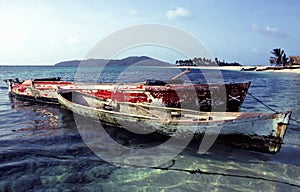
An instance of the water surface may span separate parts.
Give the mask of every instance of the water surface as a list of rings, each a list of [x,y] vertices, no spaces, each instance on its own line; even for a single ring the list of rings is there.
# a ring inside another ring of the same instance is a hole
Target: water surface
[[[139,191],[300,191],[300,123],[291,120],[281,151],[274,155],[236,149],[215,144],[207,153],[201,155],[197,153],[197,144],[190,144],[185,150],[168,162],[158,167],[153,168],[115,165],[106,162],[97,156],[86,145],[78,131],[72,113],[62,107],[38,104],[8,98],[6,85],[2,80],[8,78],[17,78],[24,79],[61,76],[63,80],[72,80],[87,76],[93,69],[87,69],[85,75],[78,75],[76,67],[2,67],[0,69],[0,180],[0,191]],[[251,81],[250,92],[261,101],[278,111],[293,111],[292,119],[300,121],[300,107],[299,103],[300,89],[300,74],[276,73],[258,73],[231,71],[222,71],[225,82],[244,82]],[[106,69],[96,81],[107,82],[134,82],[152,78],[169,79],[178,73],[178,69],[142,68],[128,69]],[[147,148],[155,146],[159,142],[165,142],[158,137],[155,141],[143,136],[139,137],[119,128],[107,126],[107,129],[111,136],[120,143],[129,147]],[[270,112],[270,110],[262,105],[248,94],[240,111],[257,111]],[[202,75],[194,72],[184,79],[195,82],[205,82]],[[109,148],[103,144],[101,149]],[[140,162],[148,160],[140,158]],[[201,170],[203,174],[200,173],[194,170]],[[165,168],[170,166],[169,170],[159,168]],[[163,154],[157,154],[156,158]]]

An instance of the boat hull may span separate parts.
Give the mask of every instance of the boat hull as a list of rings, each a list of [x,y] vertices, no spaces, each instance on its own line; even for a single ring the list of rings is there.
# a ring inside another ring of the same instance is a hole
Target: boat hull
[[[244,101],[251,83],[245,83],[213,84],[169,84],[163,85],[131,84],[109,84],[87,85],[69,85],[61,88],[68,92],[68,91],[73,90],[92,95],[110,102],[110,101],[117,102],[143,103],[147,103],[155,105],[165,106],[164,107],[193,109],[203,111],[217,111],[238,112],[240,109]]]
[[[89,94],[107,101],[139,103],[146,103],[168,107],[177,108],[186,108],[190,109],[192,106],[195,110],[206,111],[220,111],[235,112],[239,111],[248,91],[251,82],[243,83],[217,84],[162,84],[158,85],[152,84],[146,82],[134,84],[74,84],[73,82],[69,82],[57,80],[45,79],[44,81],[40,79],[38,80],[27,80],[22,83],[11,80],[6,80],[9,86],[9,92],[11,96],[22,99],[38,102],[54,104],[58,104],[56,93],[58,89],[63,89],[66,91],[75,90],[80,92]]]
[[[109,105],[103,100],[81,93],[73,92],[72,96],[65,94],[59,94],[58,99],[61,104],[75,113],[87,117],[123,127],[127,127],[139,133],[149,133],[154,132],[179,139],[196,138],[201,138],[206,135],[218,137],[217,142],[245,149],[271,153],[275,153],[280,150],[289,120],[291,112],[283,113],[261,113],[209,112],[201,112],[190,110],[174,108],[160,107],[156,106],[130,103],[116,103]],[[110,106],[110,108],[105,108],[105,106]]]

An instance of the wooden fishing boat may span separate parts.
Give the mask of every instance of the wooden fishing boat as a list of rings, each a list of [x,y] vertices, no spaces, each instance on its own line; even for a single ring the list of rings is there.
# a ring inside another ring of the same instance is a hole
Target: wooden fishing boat
[[[243,68],[239,71],[254,71],[258,68],[256,67],[252,67],[248,68]]]
[[[291,114],[291,112],[281,113],[263,113],[215,112],[201,112],[193,110],[165,107],[158,106],[141,103],[123,102],[109,102],[91,95],[78,92],[71,92],[59,91],[58,95],[58,99],[61,104],[75,113],[82,116],[98,120],[115,125],[129,127],[136,130],[143,130],[148,133],[152,131],[168,136],[183,139],[191,136],[197,138],[201,138],[208,129],[210,135],[218,136],[217,142],[245,149],[271,153],[275,153],[280,150]]]
[[[238,112],[247,94],[247,92],[250,86],[250,82],[242,83],[214,84],[174,84],[161,81],[147,81],[142,83],[130,84],[104,84],[90,85],[86,84],[82,85],[78,84],[68,85],[60,88],[67,91],[70,90],[74,90],[92,95],[102,99],[108,102],[114,101],[119,102],[144,103],[163,106],[163,107],[180,108],[190,108],[192,107],[197,110],[204,111],[217,111]]]
[[[61,81],[57,78],[52,78],[50,79],[43,79],[27,80],[23,82],[11,79],[5,80],[8,85],[10,95],[19,98],[33,101],[58,104],[58,101],[56,95],[58,88],[66,90],[74,90],[92,95],[108,101],[140,103],[146,103],[168,107],[185,108],[190,108],[192,105],[196,110],[207,111],[222,111],[235,112],[239,111],[242,104],[245,98],[251,82],[241,83],[215,84],[183,84],[173,80],[168,82],[149,80],[141,83],[121,84],[104,83],[100,84],[83,84],[64,81]]]

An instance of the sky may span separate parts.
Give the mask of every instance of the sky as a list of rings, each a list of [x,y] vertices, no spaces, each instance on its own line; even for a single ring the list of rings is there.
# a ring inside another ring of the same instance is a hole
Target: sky
[[[156,0],[147,1],[133,0],[30,0],[23,1],[19,0],[0,0],[0,65],[20,65],[24,64],[39,65],[49,65],[68,60],[85,59],[89,52],[98,42],[118,31],[138,25],[151,24],[167,25],[182,31],[192,36],[200,42],[208,49],[212,56],[230,62],[237,62],[243,65],[269,65],[270,51],[275,48],[283,48],[287,55],[300,55],[300,1],[296,0],[247,0],[191,0],[187,1],[175,0],[166,0],[162,1]],[[120,54],[119,57],[138,55],[145,55],[173,63],[179,59],[184,59],[182,54],[159,47],[148,46],[131,48]],[[173,41],[177,41],[176,36]]]

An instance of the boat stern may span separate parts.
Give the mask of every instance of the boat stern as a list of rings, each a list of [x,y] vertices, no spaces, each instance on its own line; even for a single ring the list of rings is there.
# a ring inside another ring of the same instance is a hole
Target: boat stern
[[[278,114],[278,119],[276,131],[275,133],[277,137],[278,136],[282,139],[283,139],[287,128],[287,126],[289,123],[290,118],[292,113],[293,112],[289,111],[288,112],[280,114]]]
[[[271,153],[275,153],[279,152],[280,149],[282,144],[283,144],[284,137],[286,133],[287,127],[289,125],[289,121],[292,113],[293,112],[289,111],[285,113],[280,113],[274,114],[274,128],[272,138],[268,143],[269,152]]]

